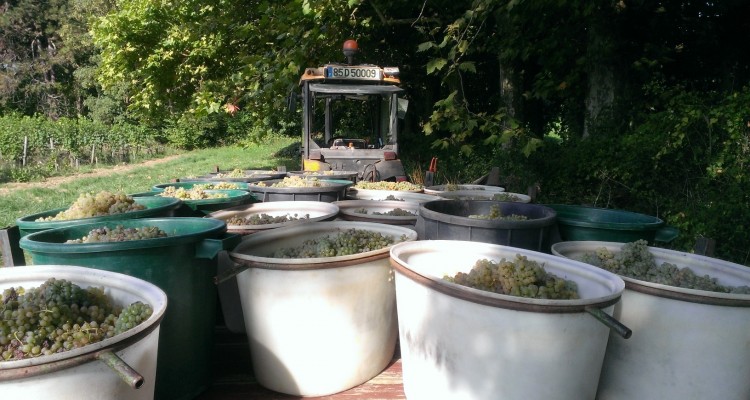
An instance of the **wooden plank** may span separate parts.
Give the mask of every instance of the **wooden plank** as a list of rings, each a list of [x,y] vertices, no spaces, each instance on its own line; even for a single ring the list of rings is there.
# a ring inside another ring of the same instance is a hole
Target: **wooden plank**
[[[20,238],[20,230],[17,226],[5,227],[7,228],[0,229],[0,253],[2,256],[2,267],[21,266],[25,266],[25,261],[23,251],[18,245]]]

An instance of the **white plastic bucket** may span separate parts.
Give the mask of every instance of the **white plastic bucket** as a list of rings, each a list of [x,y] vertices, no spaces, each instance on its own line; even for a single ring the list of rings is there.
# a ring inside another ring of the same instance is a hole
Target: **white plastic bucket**
[[[396,285],[404,390],[408,399],[530,399],[581,400],[594,398],[610,329],[590,314],[596,310],[611,313],[624,288],[624,283],[618,276],[585,264],[529,250],[485,243],[462,241],[429,240],[394,245],[391,250],[391,261],[396,271]],[[518,254],[542,264],[549,273],[577,282],[580,300],[555,300],[533,299],[497,294],[447,282],[441,278],[460,271],[468,272],[479,259],[485,258],[496,261],[505,258],[511,260]]]
[[[503,187],[489,185],[469,184],[456,184],[452,185],[436,185],[423,188],[425,194],[436,195],[440,195],[443,193],[455,191],[477,191],[480,193],[487,192],[498,193],[506,191]]]
[[[660,399],[668,400],[699,399],[750,400],[750,295],[720,293],[674,287],[623,277],[626,288],[615,310],[616,317],[638,333],[626,342],[614,336],[610,338],[604,363],[598,395],[599,399]],[[719,284],[733,286],[750,285],[750,268],[718,259],[653,247],[648,247],[658,265],[668,262],[680,267],[690,267],[698,276],[707,275],[717,278]],[[601,247],[617,253],[625,243],[590,241],[559,242],[551,247],[553,254],[576,259]]]
[[[531,197],[525,194],[508,192],[498,192],[470,190],[460,190],[458,191],[447,191],[437,194],[439,197],[450,200],[491,200],[524,203],[531,203]]]
[[[407,240],[416,240],[416,231],[398,226],[361,222],[335,221],[313,223],[277,229],[247,236],[230,254],[231,259],[249,268],[238,274],[237,279],[255,376],[260,385],[275,391],[300,396],[323,396],[343,391],[365,382],[380,373],[393,358],[397,336],[396,302],[392,271],[388,260],[389,248],[347,256],[301,259],[283,259],[269,257],[276,249],[300,246],[304,240],[334,233],[340,229],[366,229],[399,239],[404,235]]]
[[[237,217],[248,218],[254,215],[266,214],[275,217],[293,215],[299,218],[307,216],[306,218],[277,223],[256,225],[239,225],[227,224],[227,232],[245,235],[272,229],[319,221],[334,220],[339,212],[339,207],[332,203],[313,201],[276,201],[278,202],[256,203],[230,208],[209,214],[205,217],[219,219],[229,223],[230,218]],[[234,333],[244,333],[245,329],[239,294],[236,280],[234,278],[218,284],[218,290],[222,313],[227,329]],[[217,274],[221,274],[231,268],[233,264],[226,251],[221,251],[218,256]]]
[[[339,207],[339,218],[346,220],[379,223],[394,225],[411,225],[412,228],[416,222],[420,206],[418,202],[400,201],[360,200],[345,200],[332,203]],[[413,214],[400,216],[386,215],[383,214],[392,211],[397,208],[399,208]]]
[[[151,317],[136,327],[114,337],[77,349],[51,355],[14,361],[0,361],[0,392],[3,398],[40,399],[152,399],[154,394],[160,324],[167,304],[166,294],[156,286],[143,280],[118,273],[74,266],[40,265],[25,267],[0,268],[0,290],[20,286],[27,288],[40,285],[49,278],[64,279],[84,288],[91,286],[103,287],[106,294],[119,304],[126,305],[136,301],[141,301],[152,306],[153,312]],[[113,353],[126,364],[120,371],[130,380],[130,384],[104,361]]]

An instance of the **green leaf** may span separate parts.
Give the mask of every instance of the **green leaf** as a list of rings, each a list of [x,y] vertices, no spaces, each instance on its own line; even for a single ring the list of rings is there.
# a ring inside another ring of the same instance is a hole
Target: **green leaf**
[[[467,61],[460,63],[458,67],[460,69],[458,70],[469,72],[476,73],[476,67],[474,62],[468,61]]]
[[[418,45],[417,50],[417,52],[423,52],[436,46],[436,45],[434,42],[430,41],[428,42],[424,42]]]
[[[442,69],[447,63],[447,60],[440,58],[436,59],[431,59],[427,64],[426,69],[428,74],[431,74]]]

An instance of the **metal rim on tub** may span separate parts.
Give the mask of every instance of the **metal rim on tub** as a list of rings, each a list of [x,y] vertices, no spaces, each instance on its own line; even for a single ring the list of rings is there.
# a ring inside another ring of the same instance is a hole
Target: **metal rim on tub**
[[[418,272],[411,268],[407,262],[403,261],[402,256],[409,254],[417,254],[435,250],[443,251],[449,246],[461,246],[462,250],[467,253],[476,254],[478,260],[480,254],[490,254],[495,251],[508,251],[526,256],[533,260],[547,264],[556,262],[558,257],[529,250],[485,243],[445,240],[427,240],[417,242],[397,244],[391,248],[391,264],[397,272],[425,286],[447,295],[480,304],[520,311],[525,311],[545,313],[565,313],[586,312],[588,308],[603,308],[616,304],[620,299],[624,284],[616,275],[580,262],[575,262],[577,273],[581,277],[588,276],[590,280],[596,277],[617,277],[617,283],[611,289],[612,294],[595,298],[572,300],[557,300],[535,299],[506,295],[475,289],[445,281],[440,277]]]
[[[318,213],[319,215],[307,219],[278,223],[259,225],[227,225],[228,231],[241,231],[254,232],[294,225],[302,223],[306,223],[320,221],[335,218],[339,211],[339,207],[333,203],[312,201],[280,201],[276,202],[257,203],[238,206],[210,213],[205,217],[226,221],[235,216],[240,216],[245,217],[256,214],[269,213],[281,215],[292,213],[300,214],[309,213]]]
[[[271,242],[289,238],[300,243],[306,239],[351,228],[370,230],[392,237],[397,240],[403,236],[408,240],[416,240],[416,234],[414,230],[399,226],[367,222],[341,221],[333,221],[329,222],[318,222],[281,228],[257,233],[245,237],[242,242],[229,252],[230,259],[247,267],[283,270],[303,270],[333,268],[362,263],[364,260],[388,258],[390,246],[380,249],[356,254],[334,257],[310,258],[278,258],[270,257],[261,250],[260,254],[249,254],[245,252],[266,248],[265,244]]]
[[[358,200],[346,200],[334,202],[339,207],[342,218],[354,221],[375,222],[379,223],[409,225],[416,222],[420,207],[418,203],[399,201]],[[356,211],[362,208],[371,209],[378,211],[386,211],[400,208],[412,213],[414,216],[402,216],[380,215],[365,213],[360,213]]]

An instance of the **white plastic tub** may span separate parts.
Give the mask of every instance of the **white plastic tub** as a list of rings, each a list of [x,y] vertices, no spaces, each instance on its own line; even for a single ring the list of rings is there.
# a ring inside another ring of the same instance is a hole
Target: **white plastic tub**
[[[492,244],[462,241],[429,240],[399,244],[391,248],[391,262],[396,271],[396,285],[404,390],[408,399],[529,399],[582,400],[594,398],[610,329],[590,313],[611,313],[624,288],[624,283],[618,276],[581,263],[533,251]],[[577,283],[581,299],[575,300],[555,300],[531,299],[497,294],[447,282],[442,276],[471,270],[476,261],[485,257],[498,262],[501,258],[512,259],[518,254],[543,264],[548,272]]]
[[[405,235],[406,240],[416,240],[416,232],[405,227],[363,222],[335,221],[313,223],[277,229],[247,236],[230,254],[231,259],[247,268],[237,276],[255,377],[261,385],[274,391],[301,396],[324,396],[345,390],[365,382],[380,373],[393,358],[397,336],[396,302],[392,271],[388,260],[389,248],[346,256],[318,258],[279,259],[269,256],[278,249],[300,246],[303,241],[351,228],[371,230],[398,239]]]
[[[402,201],[420,203],[437,200],[441,200],[437,196],[421,193],[401,191],[373,190],[363,190],[351,188],[347,191],[347,198],[354,200],[367,200],[390,201]]]
[[[246,218],[256,215],[265,214],[276,217],[290,215],[296,216],[301,219],[278,223],[257,225],[234,225],[227,224],[227,231],[232,233],[249,234],[261,231],[304,223],[328,220],[333,220],[337,215],[340,209],[332,203],[313,201],[276,201],[278,202],[257,203],[238,206],[210,213],[207,217],[223,220],[226,224],[232,217],[239,217]],[[304,216],[308,216],[308,218],[301,218]]]
[[[614,312],[618,319],[638,333],[626,342],[614,336],[610,338],[603,369],[598,395],[598,399],[663,399],[668,400],[697,399],[750,400],[750,294],[728,294],[674,287],[623,277],[627,287]],[[648,247],[658,265],[667,261],[679,267],[689,267],[698,275],[707,275],[717,278],[719,284],[733,286],[750,285],[750,268],[718,259],[653,247]],[[553,254],[576,259],[601,247],[617,253],[625,243],[590,241],[559,242],[551,247]]]
[[[139,300],[151,305],[154,311],[151,317],[136,327],[112,338],[77,349],[51,355],[14,361],[0,361],[0,392],[5,399],[152,399],[154,394],[160,324],[167,304],[166,294],[156,286],[140,279],[117,273],[73,266],[39,265],[26,267],[0,268],[0,290],[16,286],[29,287],[38,286],[49,278],[66,279],[83,288],[91,286],[103,287],[105,291],[117,304],[126,305]],[[111,353],[120,358],[127,365],[122,369],[128,377],[129,383],[103,361]]]
[[[458,191],[448,191],[437,194],[438,196],[444,199],[455,200],[491,200],[511,202],[530,203],[531,201],[531,197],[524,194],[508,192],[496,192],[472,190],[460,190]]]
[[[479,193],[486,192],[490,192],[495,193],[504,192],[505,190],[503,187],[487,185],[469,184],[455,184],[453,185],[437,185],[426,187],[425,186],[424,193],[432,195],[439,195],[446,192],[457,191],[479,191]]]
[[[413,226],[416,222],[419,211],[419,203],[402,201],[357,200],[346,200],[332,203],[339,207],[339,217],[345,220],[381,223],[393,225],[409,225]],[[412,215],[396,216],[390,215],[381,215],[397,208],[410,212]],[[363,208],[367,212],[361,212]]]
[[[257,225],[241,225],[227,224],[227,232],[245,235],[278,228],[319,221],[325,221],[335,219],[339,212],[339,207],[333,203],[313,201],[280,201],[276,202],[257,203],[240,206],[218,211],[207,215],[206,217],[223,220],[226,224],[232,217],[240,217],[247,218],[253,215],[267,214],[274,217],[291,215],[301,218],[307,214],[307,218],[277,223]],[[218,290],[220,303],[225,324],[232,333],[245,333],[244,322],[236,279],[234,278],[218,284]],[[221,274],[232,268],[233,264],[226,251],[221,251],[218,256],[218,264],[217,273]]]

